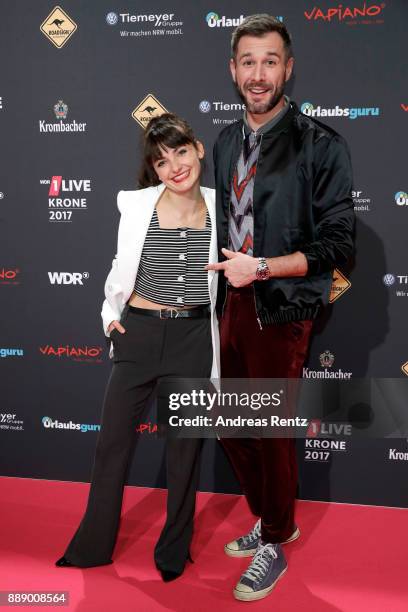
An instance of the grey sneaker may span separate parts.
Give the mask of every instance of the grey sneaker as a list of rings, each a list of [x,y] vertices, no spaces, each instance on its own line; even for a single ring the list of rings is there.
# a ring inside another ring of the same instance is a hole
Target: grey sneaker
[[[277,582],[287,570],[287,563],[280,544],[274,544],[268,543],[264,544],[260,541],[255,555],[248,568],[242,575],[233,592],[235,598],[242,601],[250,601],[262,599],[268,595],[272,590]]]
[[[255,555],[259,543],[261,538],[261,519],[258,519],[252,530],[247,534],[236,539],[228,543],[224,546],[224,551],[228,556],[235,557],[246,557]],[[281,543],[282,545],[295,541],[300,535],[300,531],[296,525],[294,531],[289,538]]]

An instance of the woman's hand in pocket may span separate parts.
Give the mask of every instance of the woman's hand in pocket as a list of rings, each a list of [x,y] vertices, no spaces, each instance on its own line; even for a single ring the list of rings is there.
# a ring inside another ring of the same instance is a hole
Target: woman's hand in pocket
[[[113,320],[109,325],[107,330],[110,335],[115,328],[119,333],[123,334],[127,331],[125,329],[118,320]]]

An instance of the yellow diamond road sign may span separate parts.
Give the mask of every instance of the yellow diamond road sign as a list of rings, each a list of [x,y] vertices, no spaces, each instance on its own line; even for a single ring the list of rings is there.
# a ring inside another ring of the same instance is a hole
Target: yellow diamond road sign
[[[401,368],[405,375],[406,374],[408,377],[408,361],[402,365]]]
[[[351,282],[336,268],[333,272],[333,279],[332,284],[329,301],[331,304],[335,301],[345,293],[351,286]]]
[[[51,12],[41,25],[40,29],[47,38],[58,48],[62,48],[77,29],[76,23],[57,5]]]
[[[162,114],[168,112],[166,108],[151,94],[148,94],[138,106],[134,109],[132,113],[132,117],[145,129],[150,120],[154,117]]]

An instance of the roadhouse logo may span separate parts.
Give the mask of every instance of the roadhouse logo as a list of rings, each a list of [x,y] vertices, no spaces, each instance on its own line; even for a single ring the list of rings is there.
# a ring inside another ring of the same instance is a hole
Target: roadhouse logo
[[[61,175],[56,175],[49,179],[40,179],[40,185],[49,185],[48,200],[49,221],[55,223],[64,222],[72,222],[72,217],[74,212],[87,210],[88,207],[87,198],[82,194],[91,192],[91,179],[63,179]]]
[[[76,23],[63,11],[61,7],[56,6],[51,12],[41,25],[40,29],[52,44],[59,49],[63,47],[72,36],[77,29]]]
[[[49,281],[51,285],[84,285],[83,281],[89,279],[89,272],[48,272]]]
[[[58,100],[56,104],[53,107],[53,111],[58,123],[48,123],[44,120],[39,120],[39,129],[40,133],[61,133],[82,132],[86,132],[86,123],[79,123],[75,120],[65,123],[64,122],[68,114],[68,105],[62,100]]]
[[[328,8],[321,8],[315,5],[310,11],[304,11],[305,18],[309,21],[332,23],[330,22],[344,23],[351,25],[366,25],[375,23],[380,24],[384,23],[382,17],[382,13],[385,7],[385,3],[380,3],[362,2],[364,3],[349,5],[341,4]]]
[[[338,299],[351,287],[351,283],[345,276],[341,271],[336,268],[334,269],[333,274],[331,290],[329,299],[329,303],[333,303]]]
[[[408,293],[408,288],[405,288],[408,283],[408,275],[395,275],[392,273],[388,273],[383,276],[383,283],[386,287],[390,288],[396,285],[395,292],[396,297],[407,297]]]
[[[331,439],[332,437],[347,436],[352,436],[352,428],[351,424],[338,422],[329,423],[323,422],[319,419],[312,419],[309,424],[305,441],[305,453],[304,457],[306,461],[328,462],[333,452],[347,452],[347,441],[343,439]]]
[[[353,189],[352,195],[354,207],[354,211],[359,212],[367,212],[371,211],[371,198],[365,196],[363,190],[354,191]]]
[[[20,357],[24,356],[24,351],[23,349],[15,348],[0,348],[0,358],[15,357]]]
[[[399,206],[407,206],[408,204],[408,196],[407,192],[399,191],[394,195],[395,203]]]
[[[20,283],[19,276],[20,272],[20,268],[9,268],[2,266],[4,267],[0,267],[0,285],[19,285]]]
[[[92,346],[84,345],[86,346],[56,345],[56,346],[47,344],[38,348],[42,356],[61,359],[62,358],[77,362],[90,363],[102,363],[102,347]]]
[[[106,16],[106,23],[110,26],[115,26],[118,24],[123,27],[129,28],[135,25],[142,28],[135,30],[123,29],[119,30],[120,36],[133,38],[151,36],[177,36],[183,34],[182,28],[183,22],[177,17],[175,17],[175,13],[141,14],[135,15],[128,13],[121,13],[109,12]]]
[[[132,112],[132,116],[139,125],[144,129],[146,128],[148,123],[153,117],[162,115],[164,113],[168,112],[166,108],[160,103],[156,97],[149,93],[137,106]]]
[[[199,111],[204,114],[208,114],[211,113],[213,125],[228,125],[234,123],[239,120],[236,116],[232,117],[226,117],[226,113],[232,113],[240,116],[246,107],[245,104],[239,103],[226,103],[222,101],[214,101],[202,100],[199,104]],[[218,114],[218,116],[214,116],[214,112]]]
[[[89,431],[95,432],[96,431],[100,431],[100,424],[91,424],[75,423],[70,420],[69,422],[64,421],[52,420],[49,416],[44,416],[41,421],[44,428],[47,429],[66,429],[72,431],[80,431],[81,433],[85,433]]]
[[[333,108],[327,108],[319,106],[315,107],[311,102],[304,102],[301,106],[301,112],[305,115],[311,117],[337,117],[348,118],[352,120],[364,117],[376,117],[380,115],[380,111],[379,107],[355,107],[351,108],[345,107],[340,107],[337,105]]]
[[[4,430],[23,431],[23,425],[24,421],[17,418],[17,414],[5,413],[0,412],[0,430]]]
[[[305,379],[344,379],[349,380],[352,376],[352,372],[343,371],[341,368],[336,370],[331,370],[332,367],[335,361],[335,356],[330,350],[326,350],[319,355],[319,360],[322,370],[312,370],[307,367],[303,367],[303,372],[302,377]]]

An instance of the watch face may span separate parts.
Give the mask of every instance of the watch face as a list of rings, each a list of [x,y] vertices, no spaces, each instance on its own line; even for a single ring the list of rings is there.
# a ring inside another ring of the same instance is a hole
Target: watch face
[[[269,278],[270,274],[269,269],[267,265],[264,265],[266,266],[259,269],[257,269],[256,276],[258,280],[266,280]]]

